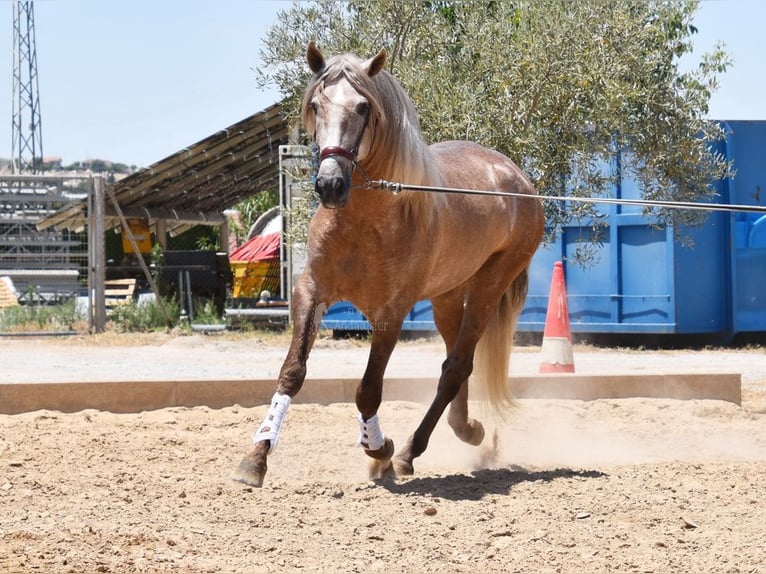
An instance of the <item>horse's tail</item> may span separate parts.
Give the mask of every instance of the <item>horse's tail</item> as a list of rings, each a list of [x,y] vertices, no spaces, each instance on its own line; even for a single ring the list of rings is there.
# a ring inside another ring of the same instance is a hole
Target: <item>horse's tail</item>
[[[514,338],[517,320],[525,302],[528,288],[528,275],[526,267],[516,278],[503,295],[488,324],[485,332],[476,348],[474,360],[474,378],[480,386],[480,396],[486,400],[493,414],[503,419],[506,412],[516,405],[508,384],[508,372],[510,356]]]

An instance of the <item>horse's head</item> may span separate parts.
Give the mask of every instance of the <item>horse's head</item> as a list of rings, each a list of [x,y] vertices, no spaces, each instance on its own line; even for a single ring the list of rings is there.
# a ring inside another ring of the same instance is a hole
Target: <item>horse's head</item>
[[[386,53],[382,49],[375,57],[363,61],[352,56],[338,56],[327,60],[312,41],[307,48],[307,61],[314,75],[304,99],[302,115],[306,129],[312,134],[321,153],[315,188],[323,206],[330,208],[341,208],[345,206],[349,197],[353,169],[357,162],[363,160],[369,151],[371,140],[368,128],[371,120],[380,113],[370,91],[370,80],[381,71],[385,63]]]

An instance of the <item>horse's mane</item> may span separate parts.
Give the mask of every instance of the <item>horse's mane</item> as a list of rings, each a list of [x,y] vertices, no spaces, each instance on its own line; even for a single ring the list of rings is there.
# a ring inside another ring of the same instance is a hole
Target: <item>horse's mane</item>
[[[324,85],[345,77],[354,89],[368,100],[370,107],[369,131],[372,139],[369,153],[361,163],[372,179],[380,179],[416,185],[439,185],[441,181],[421,132],[418,116],[413,103],[394,76],[384,69],[371,78],[362,67],[363,61],[356,56],[345,54],[329,58],[324,69],[312,78],[307,88],[302,107],[302,122],[310,134],[314,131],[314,115],[310,102],[315,95],[322,92]],[[419,212],[430,203],[429,193],[405,192],[399,195],[406,202],[409,211]]]

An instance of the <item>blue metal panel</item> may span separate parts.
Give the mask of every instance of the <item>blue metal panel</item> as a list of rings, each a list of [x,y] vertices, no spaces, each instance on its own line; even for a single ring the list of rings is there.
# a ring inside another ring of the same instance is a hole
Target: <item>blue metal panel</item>
[[[736,332],[766,331],[766,249],[760,248],[738,250],[737,256],[737,264],[733,295],[734,326]]]
[[[564,264],[570,319],[574,330],[580,330],[582,324],[612,322],[614,313],[614,305],[610,296],[613,292],[612,277],[609,254],[611,250],[611,242],[608,235],[603,242],[595,247],[596,253],[594,261],[586,267]],[[566,260],[573,260],[580,243],[590,241],[592,236],[589,232],[589,228],[575,227],[566,227],[563,232],[564,244],[564,253]],[[548,275],[552,275],[553,266],[551,264]]]
[[[523,331],[540,332],[544,329],[553,267],[555,262],[562,259],[561,241],[558,237],[554,242],[541,245],[535,254],[528,270],[529,283],[527,299],[518,321],[518,330]]]
[[[730,215],[733,230],[731,268],[731,319],[733,332],[766,331],[766,249],[764,243],[765,234],[761,215],[753,213],[739,213]],[[727,129],[726,152],[728,158],[733,161],[736,176],[733,180],[721,183],[721,191],[734,203],[749,205],[766,205],[766,125],[765,121],[732,121],[725,124]]]
[[[647,324],[663,324],[672,325],[675,319],[672,299],[673,277],[668,274],[668,254],[667,231],[646,225],[630,225],[619,227],[620,252],[618,256],[619,276],[618,298],[620,302],[620,310],[617,319],[617,323]]]
[[[328,310],[321,323],[321,328],[339,331],[368,331],[372,329],[368,320],[351,303],[343,301],[332,305]],[[428,331],[435,330],[432,307],[430,301],[419,301],[405,318],[402,329],[412,331]],[[385,329],[387,325],[377,325],[378,328]]]
[[[330,306],[321,323],[321,328],[342,331],[369,331],[371,327],[369,323],[362,314],[351,303],[343,301]]]
[[[730,309],[729,268],[730,263],[729,252],[730,230],[728,214],[716,212],[709,214],[704,224],[693,228],[682,228],[678,234],[687,239],[689,243],[676,241],[673,245],[673,253],[672,266],[668,273],[674,275],[675,286],[674,297],[678,329],[679,333],[719,333],[726,339],[731,333]]]

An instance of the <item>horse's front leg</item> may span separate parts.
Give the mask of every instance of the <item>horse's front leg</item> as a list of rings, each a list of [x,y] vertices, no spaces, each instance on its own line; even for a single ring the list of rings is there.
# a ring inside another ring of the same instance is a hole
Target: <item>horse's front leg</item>
[[[379,480],[392,470],[391,459],[394,453],[394,442],[385,436],[381,429],[377,413],[381,403],[384,372],[397,341],[401,330],[401,320],[394,324],[379,321],[374,324],[370,353],[367,366],[356,393],[356,403],[360,428],[359,444],[373,461],[370,466],[370,478]]]
[[[328,306],[319,300],[313,282],[308,275],[303,275],[295,287],[292,298],[292,317],[294,328],[292,340],[285,360],[281,368],[277,383],[277,387],[265,418],[253,436],[253,446],[246,454],[233,474],[232,479],[257,487],[262,486],[267,469],[267,456],[276,447],[282,423],[290,403],[301,388],[306,376],[306,364],[322,317]]]

